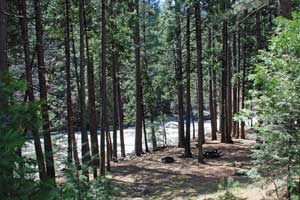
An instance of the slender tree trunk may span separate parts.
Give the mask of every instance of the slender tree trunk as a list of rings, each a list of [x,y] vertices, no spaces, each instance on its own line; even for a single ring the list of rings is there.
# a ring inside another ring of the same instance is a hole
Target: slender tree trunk
[[[157,149],[157,143],[155,133],[154,117],[154,113],[151,107],[150,113],[151,129],[151,135],[152,143],[153,151],[156,151]]]
[[[86,107],[85,94],[85,62],[85,44],[84,40],[85,40],[84,18],[84,0],[80,0],[79,3],[79,10],[80,32],[80,98],[79,96],[80,102],[80,123],[81,137],[82,159],[83,169],[83,173],[88,179],[88,167],[90,163],[91,158],[90,153],[89,141],[88,138],[86,124]]]
[[[87,10],[85,3],[84,4],[84,24],[85,34],[86,50],[87,62],[88,74],[87,72],[88,80],[88,93],[89,101],[88,99],[89,105],[89,122],[90,132],[91,144],[92,158],[93,174],[95,179],[97,176],[97,167],[98,169],[100,164],[99,151],[98,137],[97,130],[96,112],[95,97],[95,93],[94,72],[93,54],[90,52],[89,43],[89,37],[88,32],[90,29],[89,27],[92,22],[91,16],[86,12]],[[87,5],[90,5],[91,2],[87,0]]]
[[[109,128],[107,128],[106,135],[106,154],[107,162],[106,169],[109,173],[111,171],[110,164],[111,155],[113,154],[111,154],[112,148],[111,136],[110,133]]]
[[[193,139],[197,138],[196,137],[195,130],[195,123],[193,122],[195,122],[193,110],[192,105],[192,103],[190,107],[191,107],[191,115],[192,119],[193,133]]]
[[[139,17],[140,19],[139,12],[139,0],[135,0],[135,8],[136,14],[134,32],[134,37],[135,53],[135,57],[136,73],[135,71],[136,77],[136,124],[135,145],[135,152],[137,156],[141,156],[142,152],[143,154],[142,143],[142,93],[141,95],[142,88],[141,77],[141,73],[140,48],[140,28]]]
[[[79,160],[77,148],[77,143],[75,135],[74,118],[73,105],[72,98],[71,71],[71,61],[70,40],[70,17],[71,3],[69,0],[65,0],[66,12],[66,21],[65,40],[65,44],[66,64],[66,69],[67,89],[67,109],[68,115],[67,113],[68,127],[68,132],[70,135],[70,140],[72,148],[71,149],[73,158],[76,166],[79,168]]]
[[[38,72],[40,92],[40,99],[44,101],[45,101],[41,106],[41,110],[43,122],[44,141],[45,155],[47,175],[47,176],[55,185],[55,172],[53,154],[51,137],[50,132],[50,124],[49,115],[48,111],[49,109],[47,101],[48,98],[47,89],[46,75],[47,71],[44,59],[43,35],[43,23],[42,18],[43,20],[41,9],[41,4],[40,0],[35,0],[34,3],[35,14],[36,22],[35,27],[36,25],[36,37],[37,47],[36,47],[38,63]]]
[[[233,67],[234,72],[232,73],[236,74],[237,72],[237,49],[236,40],[237,42],[236,36],[236,32],[234,32],[233,35]],[[235,79],[233,83],[234,83],[233,88],[233,115],[234,117],[237,113],[237,106],[238,108],[237,99],[238,99],[237,92],[238,87],[237,86],[237,79]],[[232,132],[233,132],[232,136],[235,137],[236,137],[237,133],[237,122],[235,121],[233,121]]]
[[[145,119],[145,115],[143,110],[143,117],[142,115],[143,121],[143,131],[144,135],[145,149],[146,152],[149,152],[148,144],[147,137],[146,126]]]
[[[202,145],[204,142],[203,138],[204,138],[204,126],[203,105],[203,87],[202,56],[202,48],[201,21],[201,10],[199,1],[195,1],[195,14],[196,34],[196,51],[197,63],[196,61],[197,69],[197,77],[198,93],[197,97],[198,109],[198,160],[199,164],[204,162],[203,151]]]
[[[289,0],[278,0],[279,2],[279,14],[284,17],[288,19],[291,19],[292,17],[292,9],[291,4]]]
[[[217,96],[217,75],[215,67],[213,67],[212,72],[213,89],[213,100],[212,98],[213,102],[214,114],[215,126],[215,130],[217,133],[218,129],[217,121],[218,117],[218,113]]]
[[[224,143],[226,142],[227,128],[227,110],[226,106],[227,94],[227,21],[223,21],[223,28],[222,32],[223,38],[223,43],[222,62],[222,82],[221,95],[222,93],[221,102],[221,106],[222,104],[221,111],[221,135],[221,142]]]
[[[4,73],[8,72],[7,53],[7,17],[8,19],[6,12],[7,14],[7,4],[6,0],[0,0],[0,73]],[[3,105],[4,106],[6,105],[1,103],[4,101],[0,101],[0,109]],[[3,95],[0,95],[0,100],[2,100],[1,96]],[[2,77],[2,74],[1,75]]]
[[[240,92],[241,88],[240,79],[240,72],[241,60],[241,56],[240,33],[240,25],[238,25],[237,43],[237,54],[238,58],[237,63],[237,75],[238,73],[237,80],[237,113],[241,112],[240,111]],[[236,134],[235,138],[238,139],[240,134],[240,124],[237,120],[236,127]]]
[[[102,27],[102,34],[101,43],[102,49],[101,58],[102,62],[101,73],[101,93],[102,97],[101,100],[102,110],[101,115],[102,113],[101,120],[101,150],[100,148],[101,156],[101,166],[100,171],[101,175],[105,174],[105,134],[109,132],[107,121],[107,88],[106,84],[107,66],[106,58],[107,54],[107,48],[106,23],[106,0],[102,0],[102,17],[101,21]],[[109,156],[107,156],[107,160],[109,160]],[[107,147],[110,144],[107,142]],[[108,142],[108,137],[106,140]],[[109,152],[106,153],[109,154]]]
[[[262,13],[258,12],[256,14],[256,36],[257,46],[257,50],[259,50],[263,48],[262,34],[261,29],[261,14]]]
[[[67,106],[67,113],[68,133],[68,163],[72,163],[73,152],[72,135],[75,134],[74,131],[73,116],[72,101],[72,97],[71,76],[71,71],[70,73],[71,66],[70,45],[70,18],[69,14],[70,10],[70,4],[69,0],[65,0],[65,36],[64,40],[65,46],[65,54],[66,62],[65,60],[66,74],[66,78],[67,86],[66,90],[67,94],[66,102]]]
[[[147,55],[147,51],[146,42],[147,42],[146,35],[146,24],[147,10],[146,12],[147,1],[145,0],[143,2],[143,23],[142,27],[143,31],[143,47],[144,45],[143,52],[144,52],[143,59],[142,77],[142,79],[147,80],[148,80],[147,69],[148,67]],[[141,89],[142,103],[142,112],[143,128],[144,136],[145,148],[146,152],[149,152],[147,137],[146,126],[145,120],[145,116],[146,112],[144,103],[144,86],[145,84],[142,80],[142,87],[141,85],[142,91]],[[145,78],[146,76],[147,78]]]
[[[177,57],[176,55],[177,60],[176,73],[177,86],[178,104],[178,116],[179,120],[178,125],[178,130],[179,140],[178,147],[185,147],[184,125],[184,116],[183,95],[183,86],[182,57],[181,36],[181,30],[180,9],[181,5],[180,4],[180,0],[175,0],[176,23],[176,29],[175,27],[176,37],[176,51]]]
[[[126,156],[125,153],[124,133],[123,126],[123,109],[121,93],[120,82],[119,71],[119,67],[117,67],[117,97],[118,115],[118,120],[120,135],[121,152],[121,156],[124,157]]]
[[[72,53],[73,61],[75,69],[75,76],[76,80],[77,92],[79,98],[80,95],[80,78],[78,70],[78,63],[76,53],[75,41],[74,36],[73,26],[71,22],[70,27],[71,32],[72,36],[71,38],[72,46]],[[79,100],[80,102],[80,97]]]
[[[247,59],[246,54],[246,45],[244,41],[242,44],[242,57],[243,61],[242,72],[242,78],[241,93],[242,91],[241,98],[241,109],[245,109],[245,105],[246,91],[246,64]],[[241,123],[241,139],[245,139],[245,123],[243,120]],[[242,35],[245,39],[247,36],[245,29],[245,24],[244,27],[242,31]]]
[[[26,79],[28,87],[27,91],[28,99],[29,97],[29,102],[34,102],[33,80],[32,77],[32,65],[30,57],[30,53],[29,38],[28,31],[27,12],[27,8],[26,1],[24,0],[19,0],[19,12],[20,16],[24,16],[19,18],[20,19],[20,23],[22,39],[24,53],[24,57],[26,72]],[[35,153],[37,158],[37,162],[39,171],[39,176],[42,181],[45,181],[47,176],[46,173],[44,157],[41,145],[39,131],[38,133],[38,129],[34,129],[32,130],[35,149]],[[2,20],[2,15],[1,18]]]
[[[212,140],[217,140],[216,127],[217,127],[215,113],[215,109],[214,99],[215,99],[213,91],[213,72],[215,65],[214,67],[214,62],[212,62],[209,69],[209,103],[210,107],[211,123],[211,130]],[[211,52],[212,49],[212,31],[210,26],[209,29],[208,47]],[[210,54],[212,60],[213,59],[214,59],[212,54],[211,56]]]
[[[114,159],[117,159],[118,155],[117,154],[118,150],[117,149],[117,131],[118,115],[118,111],[117,106],[118,108],[117,91],[117,69],[116,71],[117,65],[117,58],[114,45],[113,46],[113,52],[114,50],[112,57],[112,73],[113,91],[113,155]]]
[[[232,76],[232,60],[231,45],[226,45],[228,46],[227,53],[227,91],[226,107],[227,109],[227,124],[226,139],[226,143],[233,143],[231,136],[233,120],[232,122],[232,86],[231,82]],[[227,37],[228,39],[228,36]]]
[[[187,105],[186,120],[186,134],[185,149],[184,156],[187,158],[193,157],[192,156],[190,144],[190,129],[191,109],[191,104],[190,85],[190,75],[191,61],[191,57],[190,38],[190,7],[187,7],[186,16],[187,19],[186,24],[186,49],[187,53],[186,62],[186,101]]]
[[[242,52],[243,56],[243,63],[242,80],[242,109],[246,108],[245,107],[245,102],[246,88],[246,84],[245,86],[246,82],[246,47],[244,43],[242,48],[243,54]],[[241,123],[241,139],[245,139],[245,123],[243,120]]]

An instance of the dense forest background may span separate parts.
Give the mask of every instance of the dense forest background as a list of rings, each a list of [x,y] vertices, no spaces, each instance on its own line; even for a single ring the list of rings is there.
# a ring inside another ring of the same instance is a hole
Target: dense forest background
[[[298,0],[174,0],[123,0],[43,0],[0,0],[0,157],[0,199],[111,199],[118,193],[107,176],[112,164],[127,156],[126,145],[130,142],[124,133],[127,128],[134,127],[134,155],[139,156],[145,153],[159,150],[166,141],[165,123],[173,120],[177,121],[178,136],[176,145],[183,150],[183,158],[197,157],[198,164],[205,163],[205,143],[209,140],[218,140],[222,143],[233,144],[236,139],[248,139],[247,130],[255,130],[256,147],[251,151],[256,163],[250,175],[267,177],[269,182],[284,179],[285,183],[281,185],[286,199],[299,199],[299,143],[299,90],[299,74],[300,24]],[[57,152],[53,150],[53,137],[57,134],[65,134],[66,149]],[[34,156],[30,158],[24,154],[25,143],[33,140]],[[63,168],[64,183],[57,183],[58,168]],[[204,124],[207,116],[210,120],[210,134],[207,138]],[[65,160],[58,165],[55,160],[59,153],[66,153]],[[192,141],[196,141],[197,151],[196,156],[191,150]],[[164,134],[164,142],[160,142],[159,133]],[[80,133],[80,140],[76,140],[76,133]]]

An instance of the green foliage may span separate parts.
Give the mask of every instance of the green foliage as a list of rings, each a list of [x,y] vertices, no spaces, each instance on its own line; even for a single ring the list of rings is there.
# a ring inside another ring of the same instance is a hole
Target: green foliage
[[[86,176],[79,174],[79,173],[73,165],[68,165],[68,168],[65,173],[65,182],[61,188],[60,189],[59,199],[66,200],[74,200],[78,199],[91,200],[97,199],[98,200],[109,200],[111,199],[118,194],[118,191],[113,188],[112,184],[110,179],[105,176],[101,176],[89,182]]]
[[[225,191],[227,192],[223,195],[219,196],[217,200],[238,200],[241,199],[235,196],[235,195],[228,191]]]
[[[17,93],[25,93],[26,85],[24,82],[15,80],[13,76],[8,74],[2,75],[0,81],[1,106],[0,113],[0,158],[0,199],[36,199],[35,194],[47,187],[44,185],[40,185],[40,183],[34,180],[37,172],[35,168],[36,162],[23,157],[19,154],[25,142],[25,132],[34,128],[37,128],[41,125],[38,113],[39,103],[28,103],[17,101],[15,97]],[[47,191],[51,191],[48,186]]]
[[[299,79],[300,67],[299,63],[300,57],[300,39],[299,35],[300,25],[299,13],[293,13],[293,20],[288,20],[280,17],[276,21],[277,26],[276,35],[272,38],[268,51],[262,51],[258,57],[258,61],[256,65],[255,72],[250,78],[254,80],[255,86],[258,89],[255,95],[256,97],[254,101],[257,109],[257,119],[259,123],[260,140],[264,142],[253,152],[256,159],[256,163],[259,167],[259,172],[263,175],[271,178],[272,181],[279,179],[285,180],[291,190],[296,186],[295,179],[299,174],[298,167],[300,163],[299,151],[300,149],[300,132],[299,127],[300,111],[300,77]]]

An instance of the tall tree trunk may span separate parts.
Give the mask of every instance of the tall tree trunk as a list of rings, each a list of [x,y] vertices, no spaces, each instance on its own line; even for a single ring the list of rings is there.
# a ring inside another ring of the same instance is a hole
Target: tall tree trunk
[[[136,123],[135,144],[135,152],[137,156],[142,156],[140,155],[143,153],[142,144],[142,96],[141,91],[142,93],[141,73],[140,49],[140,37],[139,10],[139,0],[135,0],[135,8],[136,14],[134,32],[134,37],[135,53],[135,57],[136,73],[135,71],[136,79]]]
[[[225,143],[226,142],[227,128],[227,110],[226,106],[227,94],[227,21],[223,21],[223,28],[222,32],[223,42],[222,63],[222,80],[221,95],[222,93],[221,102],[221,119],[222,117],[221,124],[222,131],[221,129],[221,142]]]
[[[232,37],[233,37],[233,70],[234,75],[235,74],[237,74],[237,47],[236,43],[237,39],[236,36],[236,32],[235,30]],[[238,89],[237,84],[237,80],[235,77],[233,84],[233,115],[234,117],[237,113],[237,106],[238,108],[237,101],[238,103],[237,98],[238,98],[237,93],[238,93],[237,90]],[[233,133],[232,136],[235,137],[236,137],[237,133],[237,122],[235,121],[233,121],[232,132]]]
[[[142,74],[142,79],[149,79],[143,77],[148,77],[147,74],[147,69],[148,65],[147,58],[147,52],[146,41],[147,43],[146,34],[146,24],[147,10],[146,12],[147,1],[145,0],[143,2],[143,12],[142,10],[143,16],[143,23],[142,27],[143,31],[143,47],[144,45],[143,52],[144,52],[143,59],[144,62],[143,63],[141,72]],[[146,112],[144,103],[144,84],[143,80],[141,82],[141,92],[142,112],[143,130],[144,135],[145,151],[148,152],[149,152],[147,137],[145,118]]]
[[[291,5],[290,0],[278,0],[279,2],[279,14],[284,17],[288,19],[291,19],[292,17],[292,9]]]
[[[89,122],[90,132],[91,144],[92,158],[93,174],[95,179],[97,176],[97,167],[98,169],[100,164],[99,151],[98,137],[97,130],[96,112],[95,97],[95,93],[94,72],[93,54],[90,52],[89,43],[89,35],[90,27],[92,23],[92,20],[91,15],[87,14],[87,9],[85,3],[84,6],[84,24],[85,34],[86,50],[87,62],[88,74],[87,72],[88,80],[88,86],[89,108]],[[92,4],[90,3],[92,2],[87,0],[87,5],[88,5]]]
[[[204,138],[204,126],[203,105],[203,87],[202,56],[202,48],[201,21],[201,10],[199,1],[195,1],[195,14],[196,34],[196,55],[197,59],[196,63],[197,69],[197,77],[198,93],[197,97],[198,109],[198,160],[199,164],[204,162],[203,151],[202,145],[204,142],[203,138]]]
[[[232,86],[231,82],[232,76],[232,59],[231,44],[227,45],[227,84],[227,97],[226,101],[227,117],[227,124],[226,139],[226,143],[233,143],[231,135],[233,121],[232,123]],[[228,39],[228,36],[227,37]],[[229,42],[230,44],[230,41]]]
[[[24,0],[19,0],[19,14],[23,17],[18,18],[20,19],[20,23],[22,39],[24,53],[24,57],[26,72],[26,79],[28,87],[27,91],[28,99],[29,97],[29,102],[34,102],[33,80],[32,77],[32,65],[30,57],[30,53],[29,38],[28,31],[27,12],[27,8],[26,1]],[[42,181],[45,181],[47,176],[46,173],[44,157],[41,145],[39,131],[38,133],[38,129],[34,129],[32,130],[34,143],[36,158],[37,156],[37,161],[39,173],[39,176]]]
[[[118,123],[119,125],[120,134],[121,146],[121,153],[122,157],[125,156],[124,146],[122,148],[122,141],[124,145],[124,140],[123,136],[121,137],[123,134],[123,128],[121,124],[122,122],[121,117],[119,120],[120,112],[118,108],[120,103],[118,99],[119,96],[118,91],[119,93],[118,82],[118,73],[119,57],[119,53],[117,47],[117,42],[113,37],[112,42],[112,62],[111,60],[112,66],[112,73],[113,93],[113,155],[114,159],[117,159],[118,155],[118,146],[117,141],[118,137],[117,135]],[[119,1],[117,0],[113,0],[109,3],[111,3],[111,12],[112,20],[115,20],[117,17],[117,12],[113,10],[113,6],[119,6]],[[112,32],[116,31],[116,24],[112,21],[111,26]]]
[[[102,27],[102,32],[101,45],[102,49],[101,58],[102,62],[101,73],[101,96],[102,96],[101,100],[102,110],[101,115],[102,113],[101,120],[101,143],[100,147],[101,157],[101,166],[100,171],[101,175],[105,174],[105,133],[109,133],[107,121],[107,88],[106,84],[107,66],[106,58],[107,54],[107,48],[106,23],[106,0],[102,0],[102,17],[101,21]],[[109,161],[109,156],[107,156],[107,160]],[[108,141],[108,139],[106,139],[106,141]],[[109,144],[107,143],[107,147]]]
[[[213,102],[214,113],[215,129],[217,133],[218,130],[218,122],[217,124],[218,116],[218,107],[217,100],[218,102],[217,97],[217,74],[216,69],[217,68],[213,67],[212,72],[213,89],[212,94],[213,92],[213,100],[212,98]],[[213,44],[213,49],[214,47],[214,42]]]
[[[258,12],[256,14],[256,32],[257,50],[259,50],[263,48],[262,34],[261,29],[261,14],[262,13]]]
[[[80,96],[80,78],[78,70],[78,63],[76,53],[75,41],[74,36],[73,25],[73,21],[70,25],[71,34],[72,50],[73,63],[75,68],[75,76],[76,80],[77,92],[78,97]],[[80,102],[80,98],[77,99],[79,99]]]
[[[41,110],[43,122],[44,141],[45,157],[46,163],[47,177],[52,180],[50,181],[55,183],[55,172],[53,154],[51,137],[50,132],[50,124],[49,115],[48,111],[49,109],[47,101],[48,98],[47,89],[46,75],[47,71],[45,64],[44,57],[43,34],[43,24],[42,20],[43,18],[42,16],[40,0],[35,0],[34,3],[35,14],[36,22],[35,26],[36,28],[36,37],[37,47],[36,47],[38,63],[38,72],[40,92],[40,99],[44,101],[45,101],[41,106]]]
[[[67,91],[67,111],[68,131],[68,157],[69,162],[72,162],[73,158],[77,167],[79,166],[79,161],[77,149],[77,144],[75,136],[74,123],[74,117],[73,108],[72,95],[71,74],[71,63],[70,42],[70,9],[71,5],[69,0],[65,0],[65,47],[66,67],[66,71]]]
[[[246,87],[246,47],[244,43],[242,48],[243,54],[242,52],[243,56],[243,62],[242,79],[242,103],[241,101],[242,107],[240,108],[244,109],[245,107],[245,103]],[[245,139],[245,123],[243,120],[241,123],[241,139]]]
[[[181,5],[180,4],[180,0],[175,0],[176,23],[176,29],[175,27],[176,37],[176,51],[177,57],[176,55],[177,60],[176,73],[177,86],[178,104],[178,119],[179,117],[178,126],[178,130],[179,140],[178,147],[185,147],[184,125],[184,120],[183,91],[183,86],[182,57],[181,36],[181,30],[180,9]]]
[[[65,24],[64,31],[64,37],[65,57],[65,63],[66,83],[67,83],[66,90],[67,98],[66,96],[67,114],[67,123],[68,137],[67,141],[68,141],[67,159],[68,163],[72,163],[73,161],[73,155],[72,148],[73,150],[72,139],[72,133],[74,133],[74,129],[72,121],[73,119],[72,114],[73,116],[72,109],[71,89],[71,85],[70,64],[71,66],[70,59],[70,49],[69,20],[69,7],[70,3],[66,0],[65,0],[64,4],[65,8],[65,15],[64,26]]]
[[[84,18],[84,0],[80,0],[79,3],[79,10],[80,32],[80,98],[79,96],[80,102],[80,123],[81,137],[82,159],[83,169],[83,173],[88,179],[88,167],[90,163],[91,158],[90,153],[89,141],[88,138],[86,124],[86,111],[85,90],[85,44],[84,40],[85,40]]]
[[[0,40],[0,73],[5,73],[8,71],[7,54],[7,8],[7,4],[6,0],[0,0]],[[3,101],[0,101],[0,106],[3,106],[1,105]],[[2,74],[1,75],[2,77]],[[0,98],[2,99],[1,97]]]
[[[216,121],[215,110],[215,99],[213,89],[213,71],[215,67],[213,62],[212,61],[209,70],[209,100],[211,120],[211,130],[212,140],[217,140],[217,135],[216,131],[217,127]],[[209,50],[212,51],[212,31],[210,26],[208,32],[209,32],[208,45]],[[210,54],[211,59],[214,59],[212,54],[211,56]]]
[[[187,7],[186,14],[187,21],[186,22],[186,49],[187,53],[186,62],[186,101],[187,105],[186,120],[186,132],[185,151],[184,156],[187,158],[193,157],[192,156],[190,144],[190,129],[191,109],[191,104],[190,85],[190,75],[191,61],[191,57],[190,38],[190,7]]]
[[[113,44],[112,66],[112,74],[113,92],[113,155],[114,159],[117,159],[118,155],[117,154],[118,150],[117,149],[117,132],[118,114],[118,110],[117,89],[117,69],[116,71],[117,66],[117,62],[116,49]]]
[[[117,98],[118,120],[120,135],[121,152],[121,156],[124,157],[126,156],[125,153],[124,133],[123,122],[123,107],[121,93],[120,82],[119,71],[119,67],[117,67]]]
[[[241,44],[240,35],[240,26],[238,23],[238,27],[237,42],[237,54],[238,58],[237,63],[237,75],[238,73],[237,80],[237,113],[241,112],[240,111],[240,91],[241,89],[240,76],[241,78],[240,74],[241,58]],[[237,138],[238,140],[240,133],[240,124],[237,120],[236,125],[236,134],[235,138]]]

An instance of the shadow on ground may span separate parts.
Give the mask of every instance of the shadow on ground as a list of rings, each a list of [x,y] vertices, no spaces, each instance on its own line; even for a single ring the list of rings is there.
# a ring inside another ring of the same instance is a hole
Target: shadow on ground
[[[204,196],[218,191],[220,185],[225,186],[229,178],[231,182],[238,182],[241,187],[248,185],[252,181],[244,176],[235,176],[236,164],[245,168],[249,167],[250,158],[249,155],[250,153],[249,146],[238,143],[234,144],[226,145],[218,143],[204,144],[204,149],[217,148],[223,152],[223,157],[216,159],[207,159],[205,164],[197,164],[196,146],[191,149],[194,154],[193,158],[185,159],[179,157],[183,150],[178,148],[168,148],[162,151],[145,155],[139,158],[114,164],[112,167],[113,181],[114,186],[121,189],[120,199],[158,199],[171,200],[176,198],[187,199],[194,197]],[[164,164],[160,162],[160,158],[164,156],[173,156],[177,161],[172,164]]]

